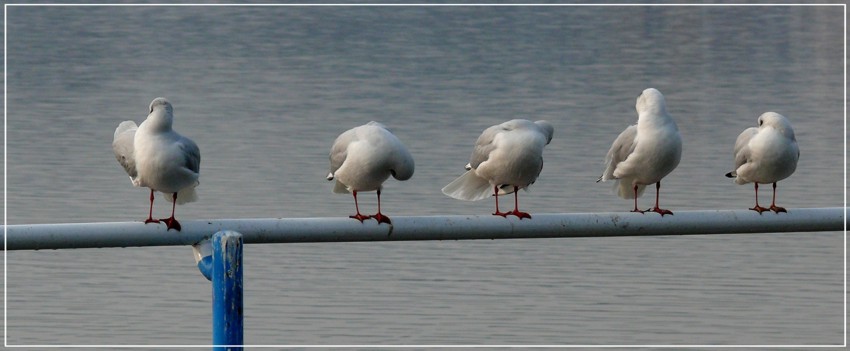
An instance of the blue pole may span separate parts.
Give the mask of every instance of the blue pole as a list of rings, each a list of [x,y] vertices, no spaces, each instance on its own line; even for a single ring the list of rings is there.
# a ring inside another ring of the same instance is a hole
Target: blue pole
[[[243,338],[243,280],[242,253],[243,239],[241,234],[231,231],[222,231],[215,234],[212,238],[212,255],[204,257],[198,262],[198,267],[203,275],[212,281],[213,307],[213,350],[217,351],[232,350],[242,350]]]

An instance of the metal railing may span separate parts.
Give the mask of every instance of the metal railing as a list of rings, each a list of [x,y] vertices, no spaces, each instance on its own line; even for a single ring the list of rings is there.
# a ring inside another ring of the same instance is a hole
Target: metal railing
[[[641,236],[837,231],[846,230],[846,207],[789,209],[787,213],[757,212],[746,210],[681,211],[662,217],[655,213],[602,213],[534,214],[532,219],[504,218],[496,216],[394,216],[390,225],[368,220],[363,223],[347,218],[230,219],[182,221],[182,232],[168,231],[164,225],[138,222],[12,225],[4,226],[5,250],[28,250],[149,246],[193,245],[198,267],[202,274],[213,282],[213,347],[217,350],[240,350],[243,342],[242,318],[242,244],[275,243],[442,240],[513,239],[580,237]]]
[[[221,230],[231,230],[243,234],[245,244],[269,243],[388,241],[438,240],[509,239],[537,238],[680,235],[835,231],[844,230],[845,209],[840,207],[828,208],[803,208],[789,209],[787,213],[758,212],[743,210],[678,211],[673,215],[660,216],[654,212],[645,214],[626,212],[602,213],[534,214],[532,219],[503,218],[496,216],[392,216],[393,225],[381,224],[369,219],[363,223],[347,218],[222,219],[216,220],[184,220],[182,231],[167,231],[165,225],[136,222],[12,225],[5,226],[7,250],[26,250],[150,246],[193,245]]]

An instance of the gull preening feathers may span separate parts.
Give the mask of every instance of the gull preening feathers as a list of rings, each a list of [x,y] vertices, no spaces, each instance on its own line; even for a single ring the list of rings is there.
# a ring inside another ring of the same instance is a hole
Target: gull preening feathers
[[[148,118],[138,127],[133,121],[123,121],[115,131],[113,143],[113,151],[118,161],[126,171],[134,186],[151,188],[149,216],[144,223],[157,223],[161,221],[151,217],[155,190],[164,193],[169,201],[173,202],[171,217],[160,220],[166,223],[168,229],[180,230],[181,226],[174,216],[175,205],[196,201],[197,197],[194,189],[198,184],[200,160],[201,160],[199,148],[193,141],[172,130],[173,114],[172,105],[164,98],[160,97],[151,101]]]
[[[471,201],[479,200],[495,195],[496,209],[493,215],[503,216],[514,215],[520,218],[532,218],[529,214],[518,210],[518,189],[525,189],[536,181],[543,167],[542,153],[545,146],[549,144],[553,136],[554,128],[549,122],[543,120],[534,122],[522,119],[516,119],[486,128],[477,140],[469,162],[464,168],[468,171],[443,188],[441,192],[455,199]],[[501,212],[498,205],[498,196],[515,193],[515,207],[513,211]]]
[[[597,181],[615,180],[614,188],[620,197],[628,199],[635,198],[633,212],[644,213],[637,206],[637,199],[649,184],[656,183],[656,206],[651,210],[662,215],[673,214],[670,210],[659,208],[660,181],[677,167],[681,158],[682,142],[676,123],[667,112],[665,98],[659,91],[653,88],[648,88],[637,98],[636,105],[638,116],[638,124],[627,127],[615,140],[606,156],[606,168]]]
[[[391,224],[391,220],[381,212],[381,204],[380,197],[383,183],[391,176],[402,181],[410,179],[414,172],[414,159],[402,142],[383,125],[373,121],[344,132],[337,137],[331,149],[329,157],[330,163],[330,170],[327,177],[328,181],[335,180],[333,193],[352,193],[355,202],[356,214],[349,217],[362,221],[373,217],[380,223]],[[377,191],[378,209],[376,215],[364,215],[360,213],[357,194],[366,191]]]
[[[800,154],[793,129],[787,118],[775,112],[766,112],[758,118],[759,127],[752,127],[745,130],[738,136],[734,147],[735,163],[735,170],[725,175],[730,178],[734,178],[735,183],[739,184],[754,183],[756,201],[754,207],[749,209],[760,213],[771,210],[777,213],[782,212],[787,212],[785,208],[775,205],[777,182],[790,176],[795,171]],[[773,183],[773,199],[769,209],[758,205],[758,183]]]

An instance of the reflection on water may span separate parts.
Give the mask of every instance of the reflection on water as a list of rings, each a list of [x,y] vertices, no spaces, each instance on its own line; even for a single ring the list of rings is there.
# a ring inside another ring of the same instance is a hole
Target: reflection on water
[[[373,119],[385,123],[408,147],[416,160],[416,174],[409,182],[388,181],[382,199],[387,215],[487,214],[491,202],[465,203],[441,195],[440,188],[462,173],[475,139],[484,128],[513,118],[546,119],[555,125],[555,137],[543,154],[546,163],[538,181],[523,198],[523,208],[533,213],[627,211],[631,204],[611,194],[608,184],[595,184],[607,148],[621,130],[635,122],[634,100],[646,86],[663,91],[684,140],[683,162],[664,181],[663,206],[675,210],[743,208],[752,204],[752,187],[735,185],[722,176],[733,167],[732,148],[736,136],[766,111],[780,112],[793,122],[802,154],[796,174],[779,184],[779,200],[786,208],[842,205],[843,18],[834,7],[13,7],[8,9],[8,220],[9,224],[142,220],[147,208],[147,191],[132,187],[110,152],[112,133],[122,119],[144,120],[150,99],[166,95],[175,106],[175,129],[196,141],[202,150],[200,202],[178,208],[178,218],[222,218],[344,216],[353,210],[350,196],[335,195],[325,178],[329,145],[340,132]],[[360,244],[260,245],[246,247],[246,342],[257,344],[363,343],[774,344],[840,343],[842,233],[811,233],[677,238],[628,238]],[[154,343],[207,344],[209,339],[209,286],[194,269],[187,247],[10,253],[8,267],[10,344],[147,344]],[[167,202],[158,200],[155,211],[167,215]]]

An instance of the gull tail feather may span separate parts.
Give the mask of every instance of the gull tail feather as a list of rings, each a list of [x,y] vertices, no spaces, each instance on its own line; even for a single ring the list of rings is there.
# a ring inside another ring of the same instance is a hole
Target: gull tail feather
[[[181,190],[177,194],[177,204],[180,205],[191,202],[195,202],[198,198],[194,186]],[[173,199],[173,193],[164,193],[164,197],[171,203]]]
[[[632,185],[633,183],[631,179],[615,179],[613,190],[620,197],[626,199],[635,199],[635,193]],[[646,187],[645,185],[638,185],[638,189],[637,196],[641,196],[643,193]]]
[[[345,194],[350,193],[346,185],[345,185],[338,180],[336,180],[334,185],[333,192],[334,193],[341,194]]]
[[[441,191],[446,195],[456,199],[470,201],[475,201],[487,198],[493,194],[493,188],[489,182],[489,181],[476,175],[474,170],[470,170],[465,173],[444,187]]]

